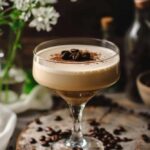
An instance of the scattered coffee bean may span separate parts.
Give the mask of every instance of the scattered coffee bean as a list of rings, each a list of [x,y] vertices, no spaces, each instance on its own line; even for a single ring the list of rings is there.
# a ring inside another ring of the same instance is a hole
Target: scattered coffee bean
[[[143,133],[142,138],[146,143],[150,143],[150,137],[145,134],[144,135]]]
[[[55,121],[62,121],[63,120],[61,116],[56,116]]]
[[[48,141],[50,143],[54,142],[52,138],[50,137],[48,137],[46,141]]]
[[[45,141],[46,140],[46,136],[42,135],[39,140],[41,141]]]
[[[150,130],[150,123],[148,123],[147,129]]]
[[[49,147],[50,146],[49,143],[50,142],[44,141],[40,144],[44,147]]]
[[[121,140],[124,142],[128,142],[133,141],[133,139],[127,138],[126,137]]]
[[[75,147],[71,150],[82,150],[84,149],[79,147]]]
[[[41,125],[42,123],[39,118],[35,120],[36,124],[37,124]]]
[[[47,132],[53,131],[54,130],[50,127],[46,127],[44,130]]]
[[[55,142],[59,140],[60,138],[59,134],[54,134],[56,135],[51,136],[50,140],[53,142]]]
[[[149,119],[150,117],[150,113],[146,112],[139,112],[139,115],[145,118]]]
[[[99,126],[101,124],[98,122],[94,119],[93,119],[91,120],[90,120],[89,124],[92,126]]]
[[[9,146],[8,149],[9,150],[14,150],[14,147],[13,146]]]
[[[71,130],[68,130],[61,133],[61,138],[69,138],[72,132]]]
[[[116,135],[120,135],[124,132],[126,132],[126,129],[124,127],[120,126],[119,128],[114,130],[113,133]]]
[[[96,138],[103,142],[103,144],[105,148],[105,150],[110,150],[112,149],[117,150],[121,150],[123,149],[121,145],[120,146],[119,142],[128,142],[133,140],[131,139],[126,138],[126,137],[121,139],[120,137],[115,136],[109,132],[104,128],[101,128],[97,126],[94,126],[89,132],[89,136],[95,137]],[[121,130],[125,131],[125,129],[121,127]]]
[[[43,128],[42,127],[38,127],[36,131],[39,132],[43,131]]]
[[[36,144],[38,142],[33,138],[31,138],[30,141],[31,144]]]
[[[47,134],[48,136],[52,136],[53,134],[53,132],[48,132]]]
[[[122,146],[118,144],[118,145],[115,146],[115,150],[122,150],[124,148]]]

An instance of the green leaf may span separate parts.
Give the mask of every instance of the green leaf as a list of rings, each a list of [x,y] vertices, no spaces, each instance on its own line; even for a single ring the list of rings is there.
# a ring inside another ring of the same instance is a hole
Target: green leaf
[[[28,71],[27,70],[26,75],[25,81],[23,87],[23,92],[27,94],[29,94],[32,90],[37,84],[37,82],[33,79],[32,72],[33,71]]]
[[[19,15],[20,17],[21,11],[17,10],[15,10],[10,13],[10,17],[13,21],[14,20],[18,19]]]
[[[20,19],[16,20],[12,20],[14,21],[10,23],[10,26],[12,30],[16,33],[18,30],[22,30],[22,29],[24,25],[25,24],[23,20],[18,20]]]

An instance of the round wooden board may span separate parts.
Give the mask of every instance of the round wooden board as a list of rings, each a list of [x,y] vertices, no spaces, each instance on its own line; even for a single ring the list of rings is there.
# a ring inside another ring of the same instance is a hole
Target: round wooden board
[[[148,126],[148,121],[150,121],[150,120],[146,120],[140,116],[129,113],[122,111],[115,110],[109,111],[109,108],[95,107],[89,107],[84,110],[83,124],[82,122],[83,128],[83,133],[89,135],[90,133],[89,131],[97,127],[100,129],[103,128],[111,134],[112,134],[114,138],[118,137],[121,139],[126,139],[124,138],[130,139],[132,140],[127,142],[123,141],[118,143],[122,148],[124,150],[150,150],[150,143],[143,140],[142,135],[145,134],[149,136],[150,135],[150,131],[147,126]],[[16,146],[16,150],[47,150],[51,148],[47,147],[41,145],[41,141],[39,140],[42,135],[48,136],[47,133],[46,128],[49,127],[53,129],[58,131],[60,129],[64,132],[67,130],[72,128],[72,121],[69,111],[70,110],[65,109],[63,110],[57,111],[47,116],[43,116],[39,118],[40,122],[34,121],[29,124],[22,132],[18,138],[17,144]],[[118,134],[114,134],[114,131],[120,127],[124,127],[125,131],[123,131]],[[31,138],[33,138],[37,141],[35,144],[31,144]],[[106,148],[106,145],[105,148],[107,150],[118,150],[114,148]],[[37,132],[38,127],[40,127],[44,130]]]

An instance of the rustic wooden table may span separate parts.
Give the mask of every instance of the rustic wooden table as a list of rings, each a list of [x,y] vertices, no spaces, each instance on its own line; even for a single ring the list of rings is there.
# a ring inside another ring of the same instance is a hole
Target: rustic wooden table
[[[20,135],[21,130],[25,128],[29,122],[33,121],[36,118],[40,116],[45,115],[49,113],[51,113],[55,110],[60,109],[66,106],[63,104],[61,104],[61,105],[54,109],[54,108],[48,111],[29,111],[18,115],[18,120],[17,124],[16,129],[12,137],[8,146],[8,150],[12,150],[15,149],[16,141],[18,137],[19,133]],[[133,110],[138,113],[141,112],[145,112],[149,114],[150,116],[150,112],[149,108],[141,104],[136,104],[128,100],[125,95],[121,93],[122,94],[110,94],[106,97],[110,97],[111,98],[120,105],[125,107],[131,110]],[[150,123],[150,118],[147,117],[147,123]],[[145,150],[143,149],[138,149],[141,150]],[[124,119],[126,119],[125,117]],[[150,150],[150,147],[149,148]]]

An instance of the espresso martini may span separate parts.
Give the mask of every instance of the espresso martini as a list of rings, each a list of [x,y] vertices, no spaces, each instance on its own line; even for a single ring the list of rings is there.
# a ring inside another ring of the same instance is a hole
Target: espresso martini
[[[33,75],[37,82],[44,86],[54,90],[60,95],[69,103],[73,105],[79,105],[90,99],[95,93],[95,91],[105,88],[111,85],[118,80],[119,76],[119,54],[111,49],[106,48],[97,46],[85,45],[75,45],[67,45],[55,46],[44,49],[38,52],[35,57],[33,63]],[[62,52],[72,51],[73,50],[77,50],[84,54],[90,54],[90,58],[86,60],[79,59],[75,60],[65,59],[61,58]]]

